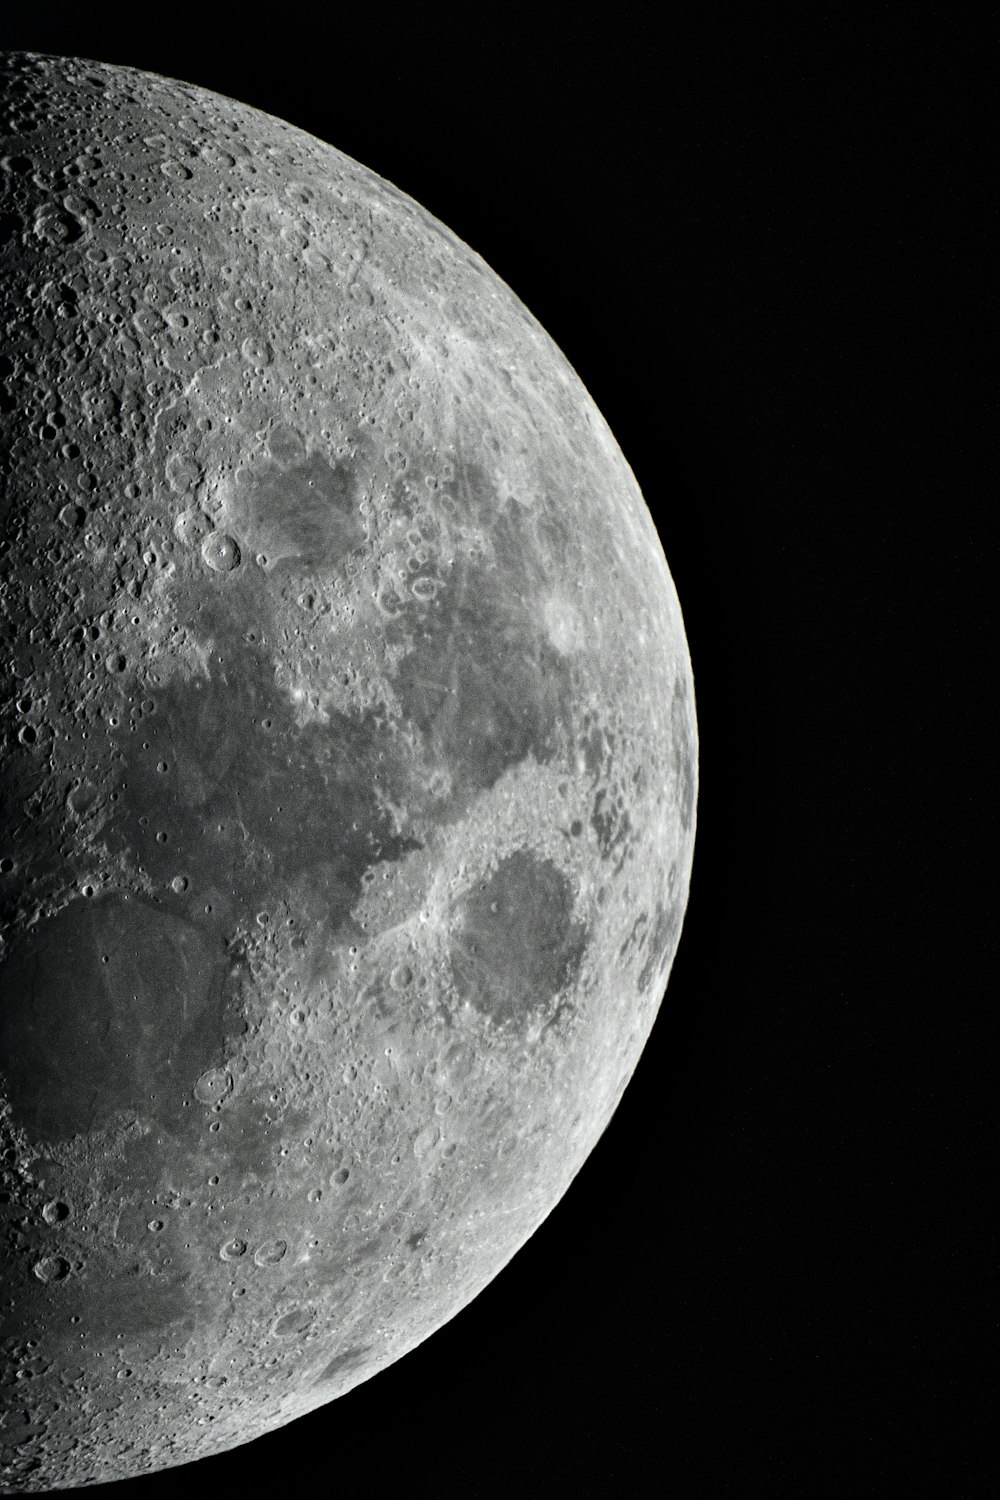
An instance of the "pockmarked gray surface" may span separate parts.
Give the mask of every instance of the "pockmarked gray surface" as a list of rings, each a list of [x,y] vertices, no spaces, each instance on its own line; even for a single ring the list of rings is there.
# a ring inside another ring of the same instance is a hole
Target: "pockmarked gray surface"
[[[564,357],[519,300],[466,245],[403,193],[330,146],[255,110],[176,81],[86,61],[7,53],[0,61],[0,421],[2,428],[0,962],[3,1482],[9,1492],[79,1486],[178,1464],[240,1444],[341,1395],[415,1347],[489,1282],[552,1210],[609,1121],[649,1033],[679,938],[693,854],[697,767],[691,671],[678,601],[648,509],[612,434]]]

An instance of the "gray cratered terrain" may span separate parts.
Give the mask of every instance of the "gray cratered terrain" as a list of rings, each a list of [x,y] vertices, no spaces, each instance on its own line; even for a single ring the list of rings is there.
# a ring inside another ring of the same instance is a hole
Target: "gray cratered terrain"
[[[2,59],[0,277],[3,458],[0,1084],[3,1092],[2,1376],[4,1485],[10,1492],[83,1485],[185,1462],[244,1442],[343,1394],[419,1344],[491,1280],[555,1205],[608,1123],[649,1033],[678,940],[692,863],[697,740],[690,667],[678,602],[649,512],[612,434],[554,342],[482,260],[407,196],[338,151],[277,120],[193,86],[99,63],[11,53]]]

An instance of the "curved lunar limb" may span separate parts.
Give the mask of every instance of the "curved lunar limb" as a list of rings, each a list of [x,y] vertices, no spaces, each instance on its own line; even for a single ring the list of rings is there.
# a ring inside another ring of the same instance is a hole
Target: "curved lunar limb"
[[[197,87],[97,62],[12,53],[0,60],[4,132],[0,145],[0,419],[3,427],[0,1075],[3,1097],[3,1475],[8,1492],[79,1486],[178,1464],[237,1445],[339,1396],[418,1345],[488,1284],[555,1205],[608,1123],[650,1031],[680,934],[693,852],[697,769],[691,671],[678,602],[648,508],[609,429],[553,340],[477,255],[412,200],[353,160],[289,125]]]

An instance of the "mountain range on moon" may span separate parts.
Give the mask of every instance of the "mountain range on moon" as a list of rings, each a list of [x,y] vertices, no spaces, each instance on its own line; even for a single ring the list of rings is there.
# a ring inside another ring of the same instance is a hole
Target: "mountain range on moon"
[[[0,1082],[3,1094],[3,1487],[13,1493],[85,1485],[184,1463],[249,1440],[342,1394],[414,1348],[489,1283],[558,1201],[609,1120],[648,1036],[678,942],[690,876],[698,789],[692,674],[678,600],[646,505],[611,432],[554,342],[478,256],[408,197],[332,147],[249,107],[173,80],[89,61],[6,53],[0,71],[2,539],[3,797],[0,809]]]

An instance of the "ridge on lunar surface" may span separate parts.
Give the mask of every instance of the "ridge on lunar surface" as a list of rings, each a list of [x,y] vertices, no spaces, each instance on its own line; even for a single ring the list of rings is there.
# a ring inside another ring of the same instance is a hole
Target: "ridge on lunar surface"
[[[8,1493],[85,1485],[183,1463],[245,1442],[346,1392],[422,1342],[494,1277],[558,1201],[607,1124],[649,1034],[679,938],[692,864],[697,776],[693,687],[680,609],[655,529],[632,473],[596,407],[554,342],[479,257],[413,201],[355,161],[281,121],[187,84],[97,62],[9,53],[0,58],[0,419],[3,423],[0,1080],[3,1096],[3,1484]]]

